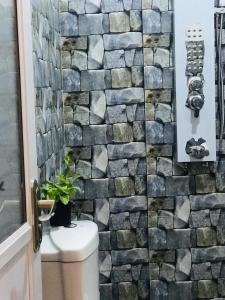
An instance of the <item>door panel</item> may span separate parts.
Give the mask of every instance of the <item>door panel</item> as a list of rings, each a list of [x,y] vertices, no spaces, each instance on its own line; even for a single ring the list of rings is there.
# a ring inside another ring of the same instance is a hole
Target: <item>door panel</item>
[[[0,276],[0,289],[2,292],[0,296],[0,300],[29,300],[29,288],[28,265],[28,255],[25,247],[7,264],[4,267],[1,271]]]
[[[0,87],[0,173],[0,243],[4,240],[20,227],[25,221],[24,207],[25,202],[23,164],[21,108],[20,84],[19,57],[17,33],[16,2],[12,0],[5,1],[0,0]]]
[[[30,0],[0,0],[0,300],[42,300],[41,271],[41,263],[40,254],[33,251],[33,244],[32,229],[34,221],[31,197],[31,193],[32,183],[37,177],[36,135],[35,120],[35,102],[33,72],[32,45],[31,8]]]

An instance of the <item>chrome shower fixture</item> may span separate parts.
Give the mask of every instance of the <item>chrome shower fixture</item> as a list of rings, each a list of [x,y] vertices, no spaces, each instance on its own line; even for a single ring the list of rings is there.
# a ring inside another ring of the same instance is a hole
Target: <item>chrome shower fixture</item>
[[[196,140],[193,138],[187,142],[186,147],[186,153],[191,156],[197,159],[201,159],[207,156],[209,156],[209,151],[205,140],[201,138],[197,140]]]
[[[203,89],[204,81],[204,77],[202,76],[192,76],[188,81],[188,86],[189,90],[193,92],[193,91],[197,91],[199,92]]]
[[[174,20],[175,42],[175,65],[176,99],[177,142],[177,158],[178,162],[206,161],[216,161],[216,124],[215,101],[215,49],[214,14],[215,14],[214,1],[210,0],[174,0]]]
[[[199,117],[199,113],[202,108],[204,104],[204,100],[205,98],[203,93],[204,81],[203,69],[204,65],[204,57],[205,49],[203,37],[203,30],[200,26],[197,25],[187,28],[186,34],[187,38],[186,43],[187,57],[187,61],[186,72],[188,89],[189,91],[186,103],[187,107],[194,111],[194,117]]]
[[[194,91],[196,92],[190,92],[187,99],[186,104],[187,107],[194,111],[194,117],[199,117],[199,112],[202,108],[204,104],[204,95],[201,93]]]

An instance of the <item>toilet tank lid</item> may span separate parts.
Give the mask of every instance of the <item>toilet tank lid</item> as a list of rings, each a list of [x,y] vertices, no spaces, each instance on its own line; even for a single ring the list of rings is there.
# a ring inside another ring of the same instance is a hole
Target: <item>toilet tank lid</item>
[[[76,228],[53,227],[48,234],[44,234],[41,246],[41,251],[42,261],[49,261],[70,262],[83,261],[95,251],[98,247],[99,242],[98,231],[97,225],[93,222],[89,221],[76,221]]]

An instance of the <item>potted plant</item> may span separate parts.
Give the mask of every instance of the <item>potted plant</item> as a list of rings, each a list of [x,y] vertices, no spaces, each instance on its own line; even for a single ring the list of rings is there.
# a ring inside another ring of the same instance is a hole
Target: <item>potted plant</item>
[[[56,176],[56,181],[54,182],[48,181],[41,186],[40,189],[41,199],[51,199],[55,200],[56,204],[54,214],[49,221],[52,226],[61,226],[70,227],[71,223],[71,200],[80,189],[74,185],[75,182],[80,176],[73,171],[71,171],[71,166],[74,164],[73,159],[69,156],[65,156],[64,160],[66,165],[65,169],[60,175]]]

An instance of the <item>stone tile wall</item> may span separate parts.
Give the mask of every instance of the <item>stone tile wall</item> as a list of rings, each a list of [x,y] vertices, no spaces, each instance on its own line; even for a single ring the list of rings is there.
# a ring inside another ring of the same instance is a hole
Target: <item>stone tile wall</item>
[[[140,0],[132,1],[120,1],[110,0],[96,1],[89,0],[85,1],[61,1],[62,49],[62,57],[64,93],[65,140],[66,146],[71,147],[76,162],[75,168],[84,178],[79,182],[83,192],[77,197],[82,208],[81,218],[93,219],[98,225],[100,234],[100,283],[101,299],[149,299],[149,281],[147,227],[146,166],[144,90],[144,65],[142,23],[142,6]]]
[[[179,300],[202,299],[225,299],[224,258],[225,249],[224,234],[225,189],[224,170],[224,149],[218,151],[218,163],[199,163],[181,164],[176,163],[176,147],[174,137],[175,116],[174,111],[173,73],[171,23],[172,5],[166,0],[164,1],[153,1],[149,7],[149,1],[145,1],[147,10],[143,12],[143,16],[154,16],[154,23],[147,22],[148,27],[144,32],[144,47],[153,52],[153,58],[145,69],[145,97],[147,119],[146,124],[147,163],[148,171],[147,181],[148,207],[148,229],[150,284],[150,300],[163,299]]]
[[[60,1],[48,0],[32,0],[32,15],[33,37],[33,53],[34,75],[36,98],[36,117],[37,139],[37,149],[38,159],[37,164],[40,170],[40,178],[42,181],[55,176],[55,172],[58,172],[61,166],[63,154],[64,139],[63,126],[64,128],[63,113],[62,88],[60,38],[59,2]]]
[[[62,57],[64,94],[65,141],[68,151],[74,154],[75,170],[83,176],[79,183],[81,190],[76,201],[82,219],[92,219],[98,224],[100,235],[100,283],[101,299],[128,300],[148,299],[155,300],[225,299],[224,263],[225,259],[224,219],[225,209],[225,167],[224,148],[219,152],[217,163],[198,163],[186,164],[176,163],[175,124],[173,78],[173,67],[172,0],[61,0]]]

